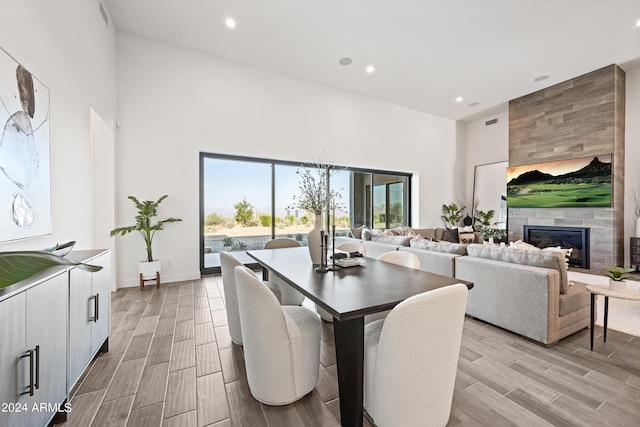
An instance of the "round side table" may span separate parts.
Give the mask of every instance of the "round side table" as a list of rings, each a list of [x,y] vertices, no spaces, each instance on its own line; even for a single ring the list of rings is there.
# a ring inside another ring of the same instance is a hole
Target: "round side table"
[[[608,303],[609,297],[630,300],[640,301],[640,291],[628,289],[621,291],[613,291],[608,286],[600,285],[587,285],[586,288],[591,294],[590,307],[591,310],[590,315],[590,342],[591,350],[593,350],[595,314],[595,305],[596,295],[600,295],[604,296],[604,342],[606,342],[608,314]]]

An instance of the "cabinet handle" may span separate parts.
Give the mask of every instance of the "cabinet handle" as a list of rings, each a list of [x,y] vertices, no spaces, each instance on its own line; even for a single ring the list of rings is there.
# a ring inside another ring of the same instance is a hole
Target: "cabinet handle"
[[[99,293],[97,293],[95,297],[95,318],[94,322],[97,322],[99,319]]]
[[[29,396],[33,396],[34,394],[34,350],[30,349],[26,353],[25,355],[21,356],[21,359],[29,356],[29,383],[28,390],[20,394],[22,395],[29,394]]]
[[[39,389],[40,366],[40,346],[36,344],[35,351],[35,359],[36,361],[35,366],[35,389]]]
[[[91,321],[96,322],[97,318],[97,311],[95,310],[96,306],[96,301],[97,295],[94,295],[89,298],[89,301],[93,300],[94,316],[89,318],[88,320],[91,322]]]

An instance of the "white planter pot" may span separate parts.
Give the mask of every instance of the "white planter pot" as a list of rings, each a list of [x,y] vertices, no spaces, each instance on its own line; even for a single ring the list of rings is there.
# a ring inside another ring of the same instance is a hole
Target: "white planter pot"
[[[609,285],[610,290],[618,292],[624,292],[626,289],[626,281],[616,281],[610,278]]]
[[[161,273],[161,260],[154,260],[153,262],[143,261],[139,261],[139,273],[143,275],[143,279],[156,279],[156,272]]]
[[[640,237],[640,217],[638,217],[636,218],[635,231],[635,237]]]
[[[316,215],[315,219],[314,228],[309,232],[308,237],[308,246],[312,263],[318,265],[321,263],[322,257],[321,239],[320,232],[322,229],[322,215]]]

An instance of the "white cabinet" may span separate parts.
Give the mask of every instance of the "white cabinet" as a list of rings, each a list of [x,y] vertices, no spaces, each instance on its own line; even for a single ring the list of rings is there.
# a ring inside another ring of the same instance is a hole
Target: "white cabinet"
[[[110,323],[110,286],[111,257],[109,252],[105,252],[100,255],[83,262],[88,264],[99,265],[104,268],[96,273],[91,273],[75,268],[69,269],[69,359],[67,375],[67,382],[68,392],[73,387],[91,360],[100,349],[108,350],[108,339]]]
[[[61,271],[56,274],[43,280],[38,284],[1,302],[0,309],[0,386],[0,426],[27,426],[45,426],[60,409],[67,396],[65,368],[67,356],[67,275],[65,271]]]

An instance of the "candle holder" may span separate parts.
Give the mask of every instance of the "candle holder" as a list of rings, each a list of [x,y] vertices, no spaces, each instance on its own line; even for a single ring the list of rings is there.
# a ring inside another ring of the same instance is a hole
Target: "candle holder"
[[[330,265],[326,267],[328,271],[335,271],[340,270],[341,267],[335,264],[335,227],[336,229],[335,222],[332,226],[332,261],[331,265]],[[335,215],[334,217],[334,223],[335,221]]]
[[[315,268],[315,271],[319,273],[325,273],[329,271],[327,268],[327,236],[323,230],[320,231],[321,241],[321,262],[319,266]]]

